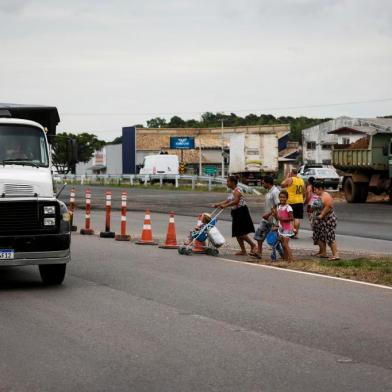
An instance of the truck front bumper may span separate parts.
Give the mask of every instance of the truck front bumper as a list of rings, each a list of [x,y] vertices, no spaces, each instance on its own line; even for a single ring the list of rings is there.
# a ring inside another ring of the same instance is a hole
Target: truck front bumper
[[[69,249],[64,251],[59,251],[37,252],[16,252],[14,258],[15,259],[0,260],[0,266],[22,266],[31,265],[54,264],[61,264],[68,263],[71,259],[71,255]]]
[[[70,236],[69,232],[64,234],[52,234],[29,236],[0,236],[0,249],[10,249],[14,250],[14,259],[0,259],[0,266],[17,266],[30,265],[53,264],[62,264],[67,263],[71,260],[70,247]]]

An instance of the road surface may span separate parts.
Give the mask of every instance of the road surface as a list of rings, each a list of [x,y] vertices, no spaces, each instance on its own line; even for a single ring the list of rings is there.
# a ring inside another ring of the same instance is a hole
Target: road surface
[[[120,204],[120,195],[123,190],[128,191],[129,204],[128,208],[133,211],[143,211],[146,207],[155,212],[168,212],[173,209],[179,215],[197,216],[200,212],[212,210],[211,205],[225,198],[227,194],[211,192],[162,191],[156,189],[91,187],[93,207],[103,208],[105,189],[113,191],[113,208],[117,208]],[[392,216],[392,205],[386,202],[382,203],[349,204],[345,202],[336,202],[335,207],[338,218],[337,233],[343,235],[392,241],[392,232],[391,228]],[[263,197],[247,196],[254,223],[258,221],[263,211]],[[77,205],[84,209],[84,193],[85,187],[77,186]],[[67,186],[62,195],[63,200],[68,201],[70,186]],[[229,211],[225,211],[221,218],[230,220]],[[303,227],[309,229],[309,225],[306,218],[303,222]]]
[[[1,391],[225,391],[390,391],[392,383],[392,290],[377,287],[243,264],[206,256],[181,256],[175,251],[74,234],[72,244],[73,257],[64,286],[55,288],[43,288],[36,268],[8,268],[1,271],[0,340],[0,369]],[[185,227],[190,223],[180,216],[179,223]]]

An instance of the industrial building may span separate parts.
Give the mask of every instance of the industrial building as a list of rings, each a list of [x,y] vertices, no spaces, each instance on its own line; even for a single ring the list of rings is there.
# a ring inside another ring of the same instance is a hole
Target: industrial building
[[[332,165],[332,150],[335,145],[348,145],[357,141],[373,130],[380,129],[386,127],[392,127],[392,119],[386,118],[360,118],[341,117],[325,122],[313,127],[302,130],[302,142],[303,162],[306,164],[317,164]]]

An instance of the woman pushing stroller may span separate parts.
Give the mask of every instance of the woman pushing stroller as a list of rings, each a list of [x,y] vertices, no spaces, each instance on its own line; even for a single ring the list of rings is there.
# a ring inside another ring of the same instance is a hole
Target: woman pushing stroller
[[[232,191],[226,200],[220,203],[215,204],[213,208],[221,208],[223,209],[231,207],[232,224],[232,236],[236,238],[240,247],[240,251],[235,254],[238,255],[248,255],[245,246],[245,242],[249,244],[251,249],[249,255],[257,257],[257,244],[249,237],[249,233],[253,233],[255,230],[245,199],[241,190],[237,185],[238,183],[238,178],[232,175],[227,178],[227,187],[231,189]]]

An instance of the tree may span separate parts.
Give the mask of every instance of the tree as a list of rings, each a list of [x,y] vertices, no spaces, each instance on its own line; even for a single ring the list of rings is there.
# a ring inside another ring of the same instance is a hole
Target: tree
[[[150,128],[156,128],[167,127],[167,124],[165,119],[158,117],[151,119],[147,121],[147,127]]]
[[[184,127],[186,126],[186,122],[181,118],[178,116],[173,116],[170,120],[168,124],[167,123],[167,127],[172,128],[179,128]]]
[[[57,171],[62,174],[66,174],[71,171],[73,164],[80,162],[88,162],[92,157],[95,151],[101,149],[105,145],[104,141],[98,139],[96,135],[87,133],[75,134],[63,132],[65,133],[60,133],[52,138],[52,159]],[[69,140],[75,140],[77,147],[77,160],[72,164],[69,160],[70,150],[69,152],[70,145]]]
[[[203,128],[220,127],[222,119],[225,127],[249,126],[256,125],[290,124],[291,132],[289,137],[291,141],[302,142],[302,130],[330,120],[329,118],[310,118],[303,116],[298,117],[286,116],[275,117],[271,114],[249,114],[244,117],[238,116],[234,113],[227,114],[221,113],[206,112],[201,115],[200,120],[193,119],[185,120],[178,116],[173,116],[168,123],[164,118],[158,117],[148,120],[146,125],[150,128]],[[116,139],[111,143],[121,143],[121,137]],[[387,118],[391,116],[384,116]]]

